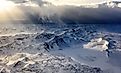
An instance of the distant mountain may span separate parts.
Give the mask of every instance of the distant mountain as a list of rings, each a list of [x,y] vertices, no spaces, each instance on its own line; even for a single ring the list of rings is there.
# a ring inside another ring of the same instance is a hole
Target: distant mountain
[[[112,8],[116,8],[120,7],[119,4],[121,4],[121,1],[109,1],[105,2],[101,3],[103,4],[98,4],[99,9],[101,7],[107,7]]]
[[[83,8],[119,8],[121,3],[121,1],[104,1],[104,2],[92,4],[83,5],[79,5]]]

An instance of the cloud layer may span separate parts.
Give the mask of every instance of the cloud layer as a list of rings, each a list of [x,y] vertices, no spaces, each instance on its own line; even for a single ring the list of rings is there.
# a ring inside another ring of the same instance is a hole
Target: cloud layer
[[[36,4],[40,6],[44,5],[42,4],[47,4],[48,2],[47,1],[39,0],[9,0],[15,3],[16,4],[29,4],[27,3],[31,4],[29,3],[33,4]]]
[[[89,4],[98,3],[106,1],[109,1],[107,0],[9,0],[14,2],[17,3],[25,3],[30,2],[35,3],[39,5],[41,5],[45,3],[50,3],[56,5],[56,6],[61,5],[73,5],[78,6],[84,4]]]
[[[33,24],[110,24],[121,23],[121,21],[118,19],[121,19],[121,9],[119,8],[113,8],[115,9],[111,8],[82,8],[78,6],[64,6],[66,5],[60,6],[55,6],[51,4],[51,3],[44,0],[10,0],[13,1],[16,5],[16,7],[18,11],[18,16],[16,12],[16,17],[20,16],[19,17],[19,19],[13,20],[10,18],[9,18],[12,23],[17,23],[28,24],[32,23]],[[8,22],[6,23],[11,23],[9,22]],[[14,13],[13,15],[15,16]],[[36,6],[33,6],[34,5]]]
[[[106,0],[44,0],[50,2],[55,5],[73,5],[78,6],[84,4],[88,4],[99,3],[104,1],[108,1]]]

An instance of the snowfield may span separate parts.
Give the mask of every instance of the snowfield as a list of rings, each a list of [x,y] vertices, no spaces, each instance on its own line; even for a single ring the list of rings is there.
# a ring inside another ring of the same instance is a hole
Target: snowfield
[[[101,27],[102,25],[85,24],[69,25],[63,25],[61,28],[60,26],[55,28],[58,24],[52,26],[48,24],[50,26],[44,26],[40,24],[39,26],[32,24],[34,25],[24,25],[25,27],[20,28],[16,26],[12,27],[7,26],[7,27],[2,27],[6,29],[7,28],[7,30],[1,30],[0,43],[0,73],[120,73],[121,71],[121,44],[120,46],[121,40],[121,35],[119,29],[117,29],[117,31],[113,32],[108,28],[111,26],[106,26],[105,29]],[[6,34],[3,33],[6,32]]]
[[[89,41],[89,43],[84,45],[84,48],[91,49],[100,50],[101,51],[109,49],[108,48],[108,46],[109,42],[105,40],[101,39],[103,38],[98,38],[96,39],[92,39],[90,43]]]
[[[59,56],[56,56],[42,53],[38,54],[33,54],[21,53],[17,53],[17,54],[10,56],[2,58],[0,63],[3,68],[2,67],[0,72],[3,73],[103,73],[100,68],[95,68],[89,67],[85,65],[81,65],[78,63],[74,61],[69,57],[61,56],[63,55]]]

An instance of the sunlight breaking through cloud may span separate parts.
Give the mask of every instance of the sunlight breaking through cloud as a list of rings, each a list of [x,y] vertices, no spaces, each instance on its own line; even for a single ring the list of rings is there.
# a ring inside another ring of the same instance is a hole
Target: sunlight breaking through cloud
[[[43,4],[48,4],[48,2],[40,0],[0,0],[0,20],[1,18],[0,23],[9,23],[7,24],[16,23],[21,23],[19,24],[23,23],[27,23],[31,22],[31,16],[34,16],[39,15],[40,7],[43,6],[45,5]]]
[[[11,23],[16,20],[20,19],[23,15],[22,11],[16,6],[16,4],[11,1],[4,0],[0,0],[0,22],[3,23],[11,22]]]
[[[6,0],[5,3],[3,1],[5,0],[0,0],[2,4],[4,3],[6,6],[6,3],[10,2],[14,5],[7,5],[7,11],[5,6],[5,9],[4,6],[5,5],[1,6],[0,17],[0,24],[4,23],[13,24],[34,24],[55,23],[59,24],[58,23],[62,24],[65,23],[69,24],[68,23],[72,24],[73,23],[105,23],[103,22],[107,23],[120,22],[120,18],[119,14],[120,12],[120,8],[118,11],[117,8],[104,8],[106,7],[100,8],[96,7],[92,8],[90,7],[89,9],[85,8],[82,6],[77,6],[81,4],[81,3],[85,3],[81,0],[75,0],[69,1],[71,0]],[[111,16],[105,18],[105,15],[107,15]],[[110,12],[115,12],[115,14],[111,14]],[[103,0],[98,0],[96,1],[100,2]],[[57,5],[54,4],[54,1],[56,1],[55,2]],[[61,5],[57,6],[59,5],[57,4],[63,4]],[[90,3],[94,3],[93,1]],[[77,4],[76,6],[74,5]],[[85,0],[87,1],[89,0]],[[68,5],[69,4],[71,5]],[[105,11],[105,14],[104,13]]]

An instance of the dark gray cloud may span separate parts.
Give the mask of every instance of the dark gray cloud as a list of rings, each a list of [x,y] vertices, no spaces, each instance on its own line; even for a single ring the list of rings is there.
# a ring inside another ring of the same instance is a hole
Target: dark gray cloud
[[[13,22],[17,22],[26,23],[41,24],[56,24],[60,23],[71,24],[116,24],[121,23],[120,18],[121,20],[121,9],[119,8],[84,8],[73,6],[56,6],[52,5],[48,6],[44,6],[42,5],[47,3],[46,2],[41,0],[20,0],[22,1],[18,0],[10,0],[13,1],[16,3],[26,3],[31,1],[33,3],[39,5],[40,3],[40,8],[39,6],[37,7],[28,6],[20,5],[18,6],[18,10],[19,8],[24,15],[23,14],[23,19],[25,20],[17,20]]]
[[[13,2],[16,3],[25,3],[29,1],[30,0],[8,0]]]

